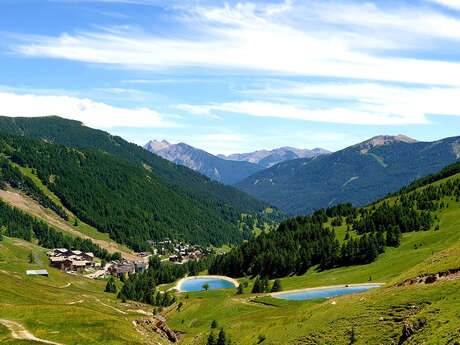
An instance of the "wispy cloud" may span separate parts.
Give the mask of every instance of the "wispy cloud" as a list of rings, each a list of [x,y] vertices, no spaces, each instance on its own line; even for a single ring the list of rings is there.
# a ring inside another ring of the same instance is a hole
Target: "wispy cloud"
[[[276,5],[241,3],[234,6],[213,7],[207,6],[188,8],[183,15],[184,32],[191,31],[176,38],[167,38],[131,29],[113,28],[92,32],[64,33],[57,37],[43,36],[23,36],[24,43],[12,47],[13,51],[22,55],[49,57],[112,65],[143,70],[155,70],[193,68],[205,68],[209,70],[243,70],[247,72],[362,79],[427,84],[460,85],[460,63],[398,56],[398,50],[423,49],[421,43],[434,38],[458,42],[460,38],[460,20],[427,8],[409,8],[383,9],[371,4],[338,4],[334,2],[309,2],[304,5],[287,2]],[[383,51],[394,53],[381,55]]]
[[[217,103],[198,105],[183,105],[179,108],[198,114],[229,112],[260,117],[271,117],[321,122],[357,124],[364,125],[392,125],[415,124],[428,124],[427,115],[453,115],[460,116],[460,87],[407,87],[389,84],[341,82],[343,83],[312,83],[273,81],[265,87],[239,91],[252,101]]]
[[[8,92],[0,92],[0,114],[8,116],[15,116],[28,117],[57,115],[63,117],[82,121],[87,126],[99,128],[124,127],[173,127],[178,125],[166,119],[155,110],[145,108],[131,109],[111,106],[107,104],[86,99],[67,96],[50,96],[30,94],[20,94]]]
[[[451,8],[453,9],[460,10],[460,1],[456,0],[425,0],[427,1]]]
[[[394,113],[385,113],[377,112],[378,108],[373,111],[355,110],[344,107],[331,107],[327,109],[315,109],[309,108],[305,105],[295,105],[256,101],[243,101],[241,102],[230,102],[217,104],[201,105],[189,105],[188,109],[195,113],[210,113],[213,111],[246,115],[260,117],[268,117],[309,121],[319,122],[353,124],[367,125],[386,124],[386,125],[428,123],[423,115],[412,111],[408,114]]]

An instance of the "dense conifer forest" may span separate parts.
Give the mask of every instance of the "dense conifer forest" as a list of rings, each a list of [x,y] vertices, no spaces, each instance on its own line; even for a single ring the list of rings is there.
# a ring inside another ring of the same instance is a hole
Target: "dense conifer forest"
[[[457,149],[460,144],[460,137],[447,138],[433,142],[407,142],[399,140],[395,137],[389,137],[381,136],[368,140],[333,153],[312,158],[305,158],[286,161],[256,173],[234,185],[238,188],[287,212],[297,215],[309,214],[322,207],[326,208],[331,205],[350,202],[357,207],[363,207],[387,195],[394,192],[420,178],[441,170],[445,166],[459,160]],[[385,140],[389,140],[386,144],[382,144]]]
[[[219,246],[226,243],[237,243],[252,237],[252,230],[241,225],[242,219],[241,213],[230,205],[214,199],[208,199],[192,194],[187,195],[172,188],[160,177],[147,168],[136,166],[125,159],[96,149],[86,149],[78,150],[25,137],[6,134],[0,134],[0,153],[18,165],[32,169],[44,184],[60,198],[64,206],[70,210],[82,220],[103,232],[109,233],[111,238],[136,250],[148,250],[146,240],[160,240],[166,237],[182,239],[190,243]],[[4,159],[2,167],[4,181],[18,185],[63,216],[62,210],[43,195],[25,178]],[[264,219],[277,218],[278,212],[256,216]]]
[[[23,175],[18,168],[12,166],[11,162],[4,157],[0,157],[0,188],[5,189],[7,188],[6,183],[10,185],[11,187],[22,190],[27,195],[40,203],[43,207],[51,209],[64,219],[68,221],[68,214],[58,205],[42,192],[29,177]],[[11,159],[13,162],[17,159],[14,153]]]
[[[311,215],[301,216],[282,222],[276,231],[265,233],[233,249],[225,255],[216,257],[209,267],[210,274],[220,274],[238,277],[246,275],[272,278],[283,277],[293,274],[301,275],[315,265],[320,270],[343,266],[371,263],[384,251],[386,246],[399,247],[402,233],[428,230],[436,225],[437,218],[432,212],[448,206],[441,199],[447,196],[458,203],[460,196],[460,179],[455,179],[436,185],[430,185],[417,191],[412,187],[403,189],[392,198],[361,209],[356,209],[350,204],[343,204],[328,208],[318,210]],[[455,174],[459,171],[458,163],[447,167],[440,173],[416,182],[411,186],[422,186]],[[331,217],[331,226],[346,224],[348,228],[344,241],[339,243],[334,230],[326,224]]]
[[[38,241],[38,244],[46,248],[64,248],[94,253],[94,255],[102,259],[109,260],[121,259],[120,253],[116,253],[112,255],[88,239],[83,239],[66,235],[52,228],[45,223],[19,210],[12,207],[0,200],[0,235],[11,237],[21,238],[28,241],[32,241],[35,237]]]
[[[205,203],[209,198],[222,204],[229,205],[240,213],[255,213],[263,211],[268,205],[232,187],[223,185],[208,178],[184,166],[172,163],[150,152],[135,144],[126,141],[118,136],[113,136],[106,132],[86,127],[80,121],[68,120],[55,116],[31,118],[11,117],[0,117],[0,131],[12,134],[31,137],[49,142],[79,149],[85,149],[92,148],[104,151],[113,155],[121,157],[132,163],[150,170],[150,175],[160,183],[174,190],[175,193],[196,203]]]

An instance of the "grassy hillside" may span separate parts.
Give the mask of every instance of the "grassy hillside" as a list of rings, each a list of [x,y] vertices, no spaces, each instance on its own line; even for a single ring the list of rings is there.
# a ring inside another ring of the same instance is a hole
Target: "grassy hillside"
[[[373,263],[320,271],[314,266],[305,275],[282,278],[281,283],[284,290],[345,284],[374,282],[387,283],[384,287],[358,294],[308,301],[284,301],[261,294],[254,295],[250,293],[254,280],[239,278],[240,283],[249,282],[242,295],[236,295],[236,289],[181,294],[183,306],[180,311],[173,310],[167,314],[169,326],[186,333],[183,344],[204,344],[211,330],[210,324],[214,319],[230,336],[234,344],[379,344],[457,344],[460,337],[460,275],[453,273],[460,269],[460,204],[455,198],[445,197],[440,200],[449,206],[436,210],[435,214],[439,219],[439,231],[434,227],[427,231],[405,233],[398,248],[388,248]],[[449,271],[452,275],[431,284],[414,284],[405,286],[408,279],[417,282],[419,277]],[[460,173],[434,183],[439,185],[448,181],[460,179]],[[339,237],[342,241],[345,226],[335,227]],[[407,340],[403,337],[403,329],[412,334]],[[353,331],[355,341],[351,341]]]
[[[233,187],[225,186],[206,177],[186,167],[172,163],[150,152],[135,144],[126,141],[120,137],[110,135],[109,133],[84,126],[81,122],[60,118],[56,116],[27,118],[13,117],[0,117],[0,131],[12,134],[31,137],[45,141],[79,149],[95,148],[123,158],[130,162],[148,169],[153,178],[173,189],[175,193],[185,197],[191,197],[198,202],[203,202],[199,199],[213,199],[231,206],[240,212],[256,212],[261,211],[267,207],[265,203],[255,199]]]
[[[460,137],[447,138],[436,142],[416,142],[396,137],[377,137],[331,154],[312,158],[300,159],[284,162],[257,173],[238,183],[235,186],[253,196],[272,204],[285,211],[296,214],[302,214],[311,213],[316,209],[346,202],[351,202],[358,207],[366,205],[390,193],[394,192],[417,179],[438,171],[448,164],[452,163],[460,158],[459,146]]]
[[[284,344],[457,344],[460,336],[460,241],[460,203],[449,195],[438,200],[446,205],[433,211],[438,220],[430,230],[404,233],[399,247],[387,249],[373,263],[323,270],[313,267],[304,275],[281,278],[282,290],[301,289],[311,287],[373,282],[386,283],[384,287],[352,295],[306,301],[285,301],[262,294],[250,294],[254,281],[247,277],[238,278],[241,284],[247,284],[242,295],[236,295],[236,289],[228,289],[189,293],[176,293],[177,302],[161,311],[171,329],[183,332],[181,344],[205,345],[212,321],[217,320],[216,334],[222,326],[234,344],[248,345],[259,344],[279,345]],[[170,344],[165,338],[141,326],[143,320],[150,319],[145,313],[152,313],[152,308],[139,303],[120,303],[113,294],[102,293],[106,282],[90,280],[67,274],[47,267],[45,249],[21,240],[3,237],[0,247],[0,319],[16,323],[36,337],[63,344]],[[440,186],[460,179],[460,172],[450,176],[441,176],[406,194],[417,193],[434,185]],[[0,343],[21,344],[0,321]],[[47,268],[51,277],[25,277],[25,269]],[[421,277],[447,271],[431,284],[418,283]],[[345,239],[346,225],[334,227],[340,242]],[[31,252],[36,253],[42,264],[29,264],[27,257]],[[396,202],[397,195],[385,202]],[[334,221],[328,218],[329,225]],[[167,284],[163,289],[171,288]]]
[[[103,292],[105,285],[104,281],[93,280],[65,273],[55,269],[47,267],[48,260],[44,249],[28,242],[4,237],[0,244],[0,320],[8,320],[16,323],[36,337],[63,344],[150,344],[154,341],[159,341],[163,344],[170,343],[153,333],[147,337],[142,334],[139,327],[134,326],[133,321],[147,317],[136,310],[152,312],[144,307],[118,303],[113,294]],[[0,326],[0,342],[8,344],[35,344],[36,342],[21,341],[12,338],[12,334],[4,326]],[[25,269],[47,269],[49,273],[49,278],[39,276],[31,277],[25,275]],[[35,253],[40,260],[42,264],[29,264],[27,258],[30,253]]]

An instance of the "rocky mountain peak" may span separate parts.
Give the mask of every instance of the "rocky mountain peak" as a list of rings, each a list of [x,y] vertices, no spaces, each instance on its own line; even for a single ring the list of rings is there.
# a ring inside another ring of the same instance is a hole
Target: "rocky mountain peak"
[[[396,135],[398,136],[385,135],[381,135],[373,137],[370,139],[360,144],[361,149],[361,153],[366,153],[371,149],[377,146],[392,144],[392,143],[397,142],[414,143],[418,142],[417,140],[401,134]]]
[[[152,140],[143,146],[143,148],[148,150],[152,152],[157,152],[171,146],[169,142],[165,140],[160,141],[154,140]]]

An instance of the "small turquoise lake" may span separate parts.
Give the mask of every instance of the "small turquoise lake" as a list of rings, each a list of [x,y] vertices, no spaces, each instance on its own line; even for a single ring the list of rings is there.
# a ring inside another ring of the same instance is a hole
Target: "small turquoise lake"
[[[374,288],[378,288],[378,285],[365,285],[361,286],[354,286],[333,288],[329,288],[319,289],[289,293],[285,293],[272,296],[280,299],[293,300],[303,300],[325,298],[334,297],[349,294],[357,293],[369,290]]]
[[[186,292],[204,291],[203,286],[206,282],[210,285],[209,290],[227,288],[234,288],[234,285],[230,282],[223,279],[213,278],[198,278],[196,279],[192,279],[184,281],[181,285],[181,290]]]

